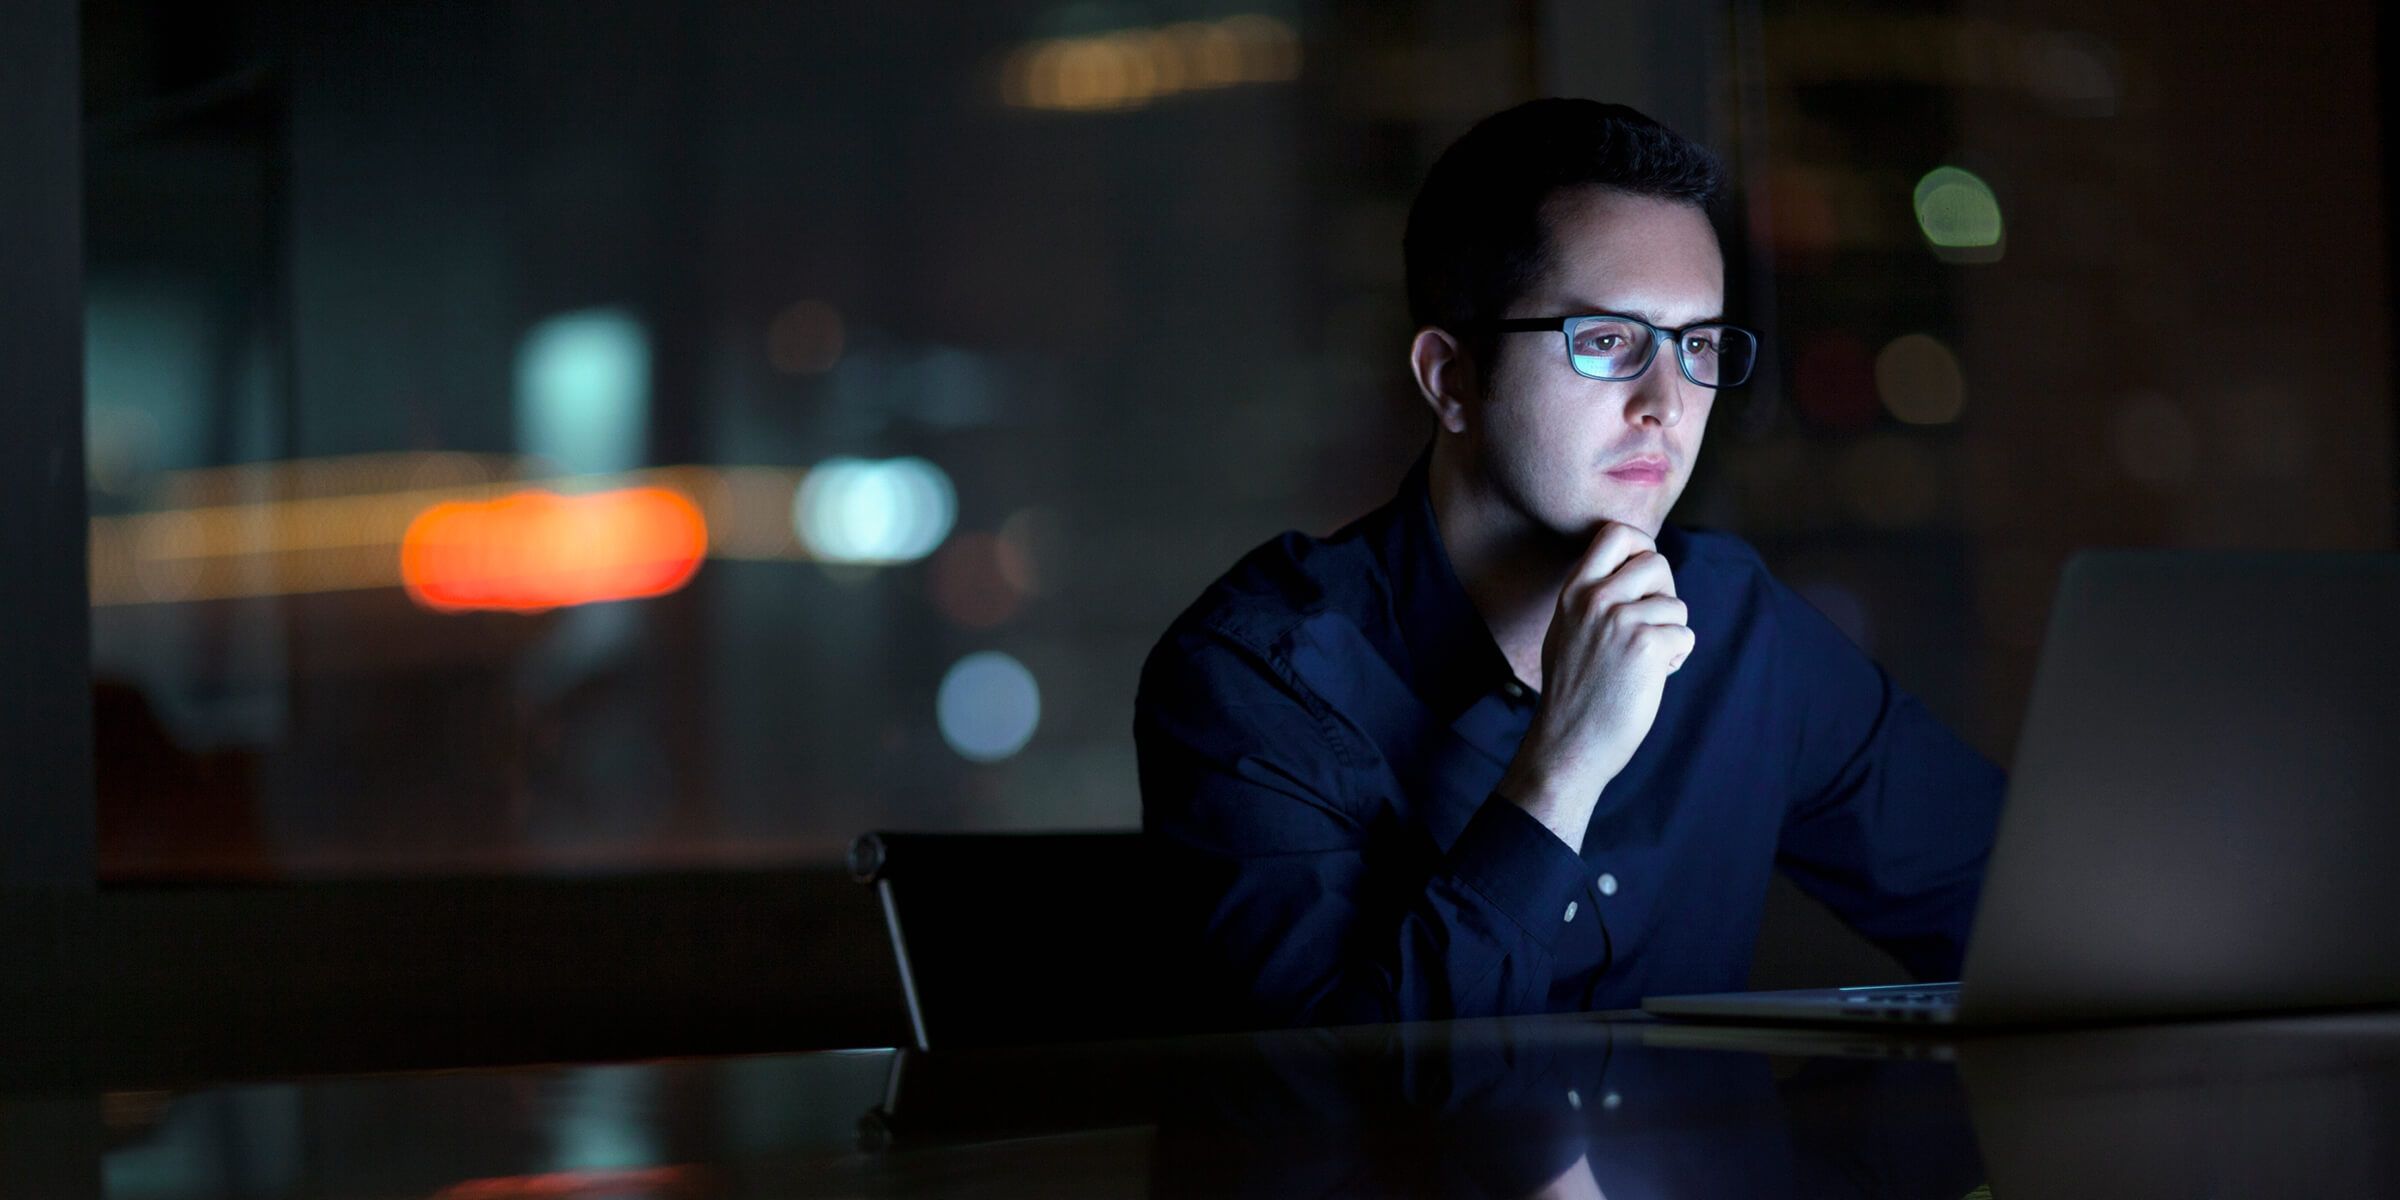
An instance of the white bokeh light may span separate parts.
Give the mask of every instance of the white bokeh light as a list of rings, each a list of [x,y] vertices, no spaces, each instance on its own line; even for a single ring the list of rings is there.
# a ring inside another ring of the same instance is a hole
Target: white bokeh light
[[[644,463],[650,414],[651,352],[647,330],[630,312],[616,308],[598,308],[552,316],[529,329],[517,353],[515,418],[518,448],[566,474],[601,474],[631,470]]]
[[[918,457],[872,460],[842,457],[825,460],[809,471],[795,495],[793,517],[796,536],[814,555],[827,561],[850,563],[898,563],[924,558],[942,543],[953,527],[957,500],[949,477],[934,463]]]
[[[937,724],[946,743],[963,757],[976,762],[993,762],[1013,756],[1027,744],[1039,724],[1041,706],[1038,685],[1029,670],[1015,658],[995,650],[968,655],[949,668],[937,692]]]

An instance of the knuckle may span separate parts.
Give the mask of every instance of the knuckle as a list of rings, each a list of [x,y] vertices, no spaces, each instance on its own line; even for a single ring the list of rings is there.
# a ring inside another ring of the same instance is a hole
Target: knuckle
[[[1607,535],[1611,546],[1619,553],[1628,557],[1652,550],[1654,543],[1636,527],[1620,522],[1612,522]]]

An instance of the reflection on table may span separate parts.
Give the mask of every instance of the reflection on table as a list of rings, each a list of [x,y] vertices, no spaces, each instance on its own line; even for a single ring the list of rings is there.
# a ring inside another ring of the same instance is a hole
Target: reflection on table
[[[2031,1196],[2386,1195],[2400,1177],[2400,1014],[2374,1013],[1962,1039],[1661,1025],[1633,1018],[1562,1017],[1285,1032],[933,1055],[884,1050],[242,1083],[169,1091],[133,1087],[11,1095],[0,1109],[0,1191],[28,1194],[24,1180],[88,1180],[90,1193],[122,1197],[282,1196],[561,1197],[856,1195],[1467,1196]],[[98,1124],[100,1139],[71,1136],[79,1121]]]

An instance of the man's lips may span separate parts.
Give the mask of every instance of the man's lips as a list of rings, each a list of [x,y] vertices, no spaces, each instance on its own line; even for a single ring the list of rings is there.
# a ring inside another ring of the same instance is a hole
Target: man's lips
[[[1669,465],[1666,459],[1651,457],[1638,457],[1623,461],[1605,472],[1609,477],[1625,482],[1639,484],[1662,484],[1668,476]]]

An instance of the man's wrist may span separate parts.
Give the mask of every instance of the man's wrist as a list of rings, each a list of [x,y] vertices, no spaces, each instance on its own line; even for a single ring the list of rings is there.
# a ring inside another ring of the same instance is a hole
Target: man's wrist
[[[1604,784],[1587,785],[1535,769],[1512,766],[1495,788],[1495,792],[1529,814],[1571,848],[1578,851],[1593,807]]]

